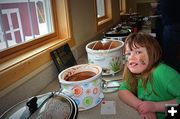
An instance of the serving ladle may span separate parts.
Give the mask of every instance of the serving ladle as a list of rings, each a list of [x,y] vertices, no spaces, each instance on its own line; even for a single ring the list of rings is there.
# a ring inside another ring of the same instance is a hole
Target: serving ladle
[[[102,79],[102,87],[103,89],[110,88],[119,88],[120,84],[115,86],[108,86],[109,83],[116,82],[118,82],[122,79],[109,80]]]

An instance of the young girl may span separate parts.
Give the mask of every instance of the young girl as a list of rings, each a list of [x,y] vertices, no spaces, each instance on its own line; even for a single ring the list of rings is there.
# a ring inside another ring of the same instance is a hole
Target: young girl
[[[165,104],[179,104],[180,102],[180,74],[175,70],[163,63],[161,60],[162,51],[158,43],[153,37],[148,34],[140,32],[138,33],[133,33],[128,36],[125,41],[124,55],[125,55],[127,62],[126,62],[123,76],[124,80],[121,85],[119,91],[119,98],[130,106],[137,110],[140,115],[141,118],[146,119],[162,118],[163,119],[165,118]]]

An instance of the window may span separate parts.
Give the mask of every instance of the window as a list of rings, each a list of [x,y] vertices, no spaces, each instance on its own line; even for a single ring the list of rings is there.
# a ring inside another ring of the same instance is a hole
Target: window
[[[112,22],[112,15],[111,4],[111,0],[95,0],[96,11],[97,23],[97,29],[101,29],[105,27],[104,26],[108,24],[110,22]]]
[[[36,70],[43,65],[52,61],[50,54],[51,51],[59,47],[68,42],[69,46],[74,46],[75,43],[72,37],[70,20],[69,13],[69,0],[8,0],[8,3],[16,2],[13,6],[17,5],[21,1],[29,1],[29,9],[34,10],[27,15],[32,15],[31,22],[29,23],[32,28],[27,30],[32,30],[27,33],[33,33],[28,36],[32,36],[27,40],[25,39],[26,42],[20,42],[20,43],[0,51],[0,91],[1,91],[7,88],[24,77]],[[12,28],[18,28],[13,31],[15,35],[9,35],[14,37],[14,36],[20,39],[20,35],[21,33],[18,27],[19,25],[17,16],[23,17],[20,13],[20,10],[15,9],[18,7],[9,7],[8,13],[11,12],[19,12],[19,16],[18,13],[12,14],[13,18],[15,18],[15,22],[10,22],[14,24]],[[5,26],[1,25],[0,30],[0,38],[4,40],[4,33],[4,27]],[[7,3],[7,0],[0,0],[0,10],[2,9],[2,4]],[[27,31],[23,29],[27,24],[22,25],[22,32]],[[0,11],[1,19],[0,23],[2,23],[2,16]],[[25,38],[25,35],[22,35],[22,39]],[[3,21],[8,24],[9,21]],[[17,6],[21,8],[21,5]],[[33,22],[35,18],[36,22]],[[43,30],[40,34],[40,30]],[[23,83],[22,79],[20,82]],[[31,8],[33,5],[33,9]],[[21,21],[21,23],[25,21]],[[7,13],[7,11],[4,12]],[[36,29],[33,28],[36,27]]]
[[[33,39],[40,37],[49,33],[53,32],[52,12],[51,9],[51,0],[30,0],[18,1],[14,0],[6,2],[6,0],[1,0],[0,3],[0,13],[1,11],[0,18],[0,39],[0,50],[3,50],[16,45],[21,44]]]
[[[98,18],[103,17],[106,15],[105,10],[105,5],[104,0],[96,0],[97,8],[97,16]]]
[[[126,11],[126,0],[119,0],[120,12],[121,13],[125,13]]]

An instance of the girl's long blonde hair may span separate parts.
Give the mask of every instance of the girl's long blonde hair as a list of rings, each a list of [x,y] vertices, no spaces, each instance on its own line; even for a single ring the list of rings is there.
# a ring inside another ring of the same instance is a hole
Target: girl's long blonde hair
[[[149,58],[149,63],[145,71],[144,71],[140,74],[135,74],[131,73],[129,69],[128,69],[126,65],[125,66],[123,75],[123,79],[126,81],[127,85],[133,94],[134,93],[136,96],[137,92],[137,88],[138,82],[137,78],[141,77],[143,80],[142,79],[143,88],[146,89],[146,85],[148,81],[150,81],[153,92],[154,90],[154,89],[152,85],[151,78],[151,73],[155,66],[156,67],[158,65],[161,59],[162,55],[162,50],[159,44],[155,38],[150,35],[146,33],[140,32],[136,33],[132,33],[126,38],[124,46],[123,53],[125,53],[125,46],[128,45],[129,49],[132,50],[133,48],[137,48],[138,46],[145,47],[147,49],[147,53]]]

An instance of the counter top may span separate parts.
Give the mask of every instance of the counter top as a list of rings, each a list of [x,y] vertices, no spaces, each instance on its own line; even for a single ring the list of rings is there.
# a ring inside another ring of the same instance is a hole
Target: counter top
[[[119,99],[118,94],[119,93],[116,92],[112,93],[103,94],[105,95],[104,100],[107,101],[113,101],[115,102],[115,106],[116,114],[101,114],[101,104],[100,104],[93,108],[88,110],[79,112],[78,117],[77,119],[139,119],[139,116],[137,112],[133,109],[124,103]]]
[[[77,119],[138,119],[140,118],[137,112],[132,108],[126,104],[121,101],[118,96],[118,91],[114,91],[116,92],[112,92],[104,93],[104,98],[102,102],[96,106],[90,109],[84,111],[80,111],[79,110]],[[115,104],[115,109],[116,113],[114,114],[101,114],[101,106],[103,101],[113,101]],[[50,83],[47,87],[42,90],[41,94],[46,93],[52,91],[58,91],[60,87],[60,85],[58,79]],[[113,80],[122,79],[122,72],[120,72],[113,75],[103,76],[103,79],[108,80]],[[86,63],[85,57],[84,59],[83,57],[78,60],[78,64],[81,64]]]
[[[104,98],[102,102],[96,106],[88,110],[78,112],[78,116],[77,119],[138,119],[140,118],[137,112],[132,108],[121,101],[118,96],[118,91],[114,91],[116,92],[104,93]],[[104,114],[106,115],[101,114],[101,105],[103,101],[114,101],[115,103],[115,107],[116,113],[114,114]],[[59,85],[58,79],[52,82],[41,92],[42,94],[51,91],[58,91],[59,89],[60,83]],[[104,76],[103,78],[108,80],[112,80],[121,78],[121,73],[119,73],[113,76],[112,75],[108,76]]]

